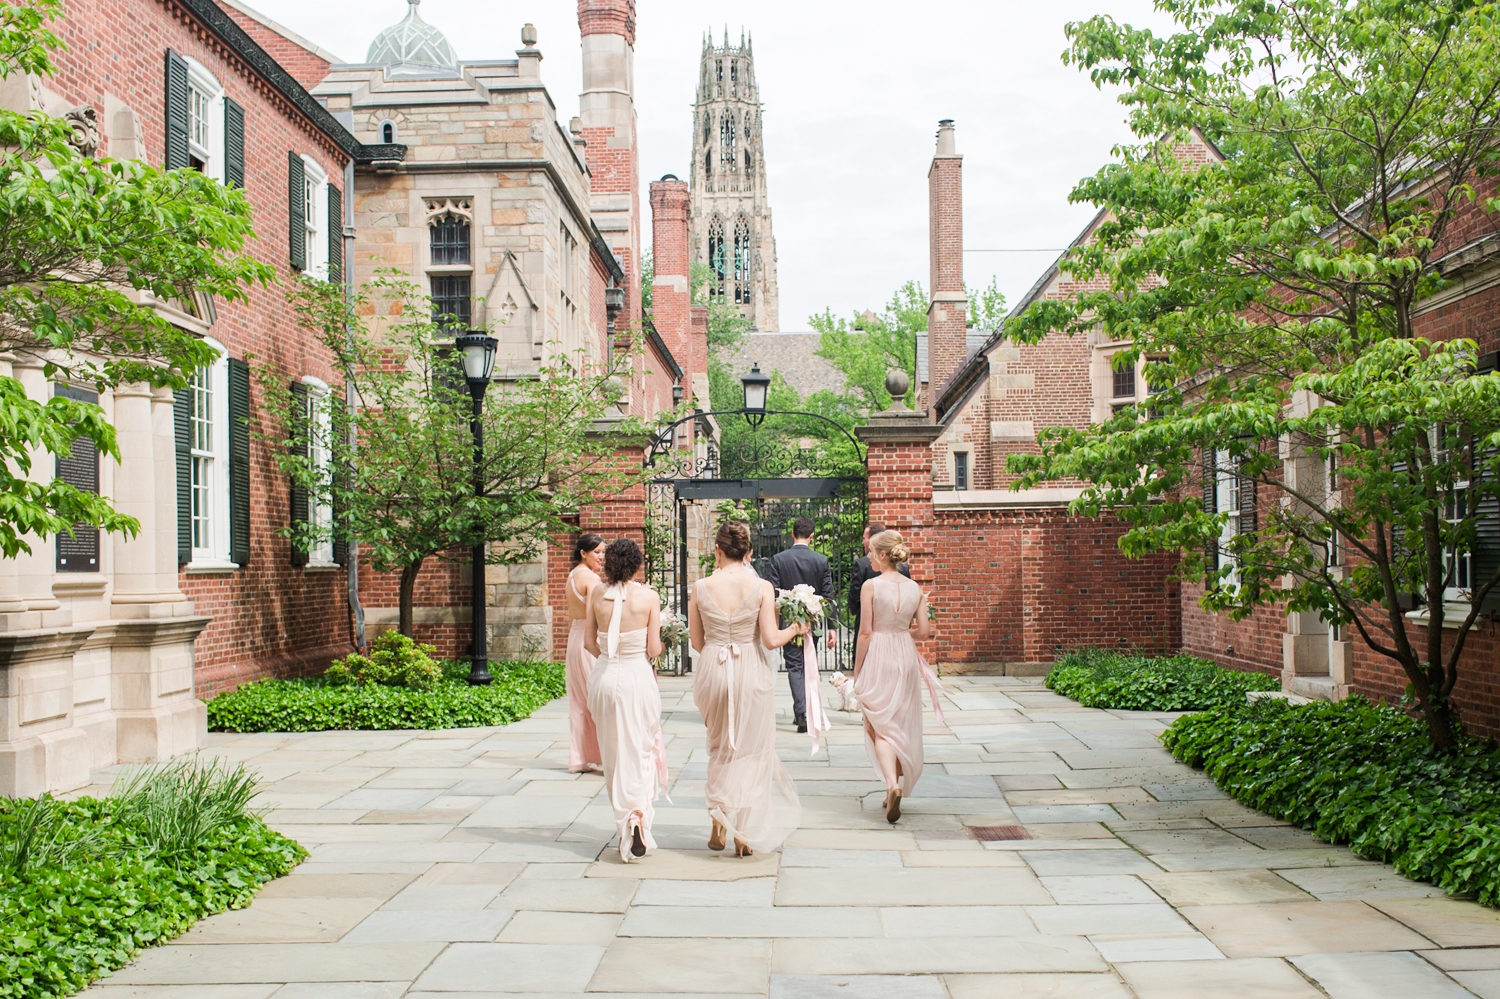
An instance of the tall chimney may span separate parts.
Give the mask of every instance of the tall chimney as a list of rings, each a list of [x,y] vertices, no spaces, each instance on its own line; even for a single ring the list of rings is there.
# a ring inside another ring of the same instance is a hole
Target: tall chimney
[[[691,375],[706,371],[706,342],[699,345],[691,334],[690,307],[690,260],[689,245],[690,189],[687,183],[670,174],[649,185],[653,238],[652,242],[653,268],[652,294],[654,326],[687,374],[684,388],[689,394],[692,390]]]
[[[636,0],[577,0],[583,59],[583,91],[580,98],[581,134],[587,143],[585,157],[591,176],[591,214],[626,273],[626,307],[618,322],[622,328],[638,328],[642,317],[639,292],[641,229],[641,207],[639,201],[639,152],[637,142],[637,117],[633,98],[634,72],[633,65],[636,31]]]
[[[937,400],[944,386],[957,370],[966,353],[967,298],[964,285],[963,262],[962,157],[956,151],[954,121],[946,119],[939,123],[936,152],[929,173],[930,213],[930,276],[931,298],[928,316],[928,361],[929,383],[926,401],[929,409],[935,410]]]

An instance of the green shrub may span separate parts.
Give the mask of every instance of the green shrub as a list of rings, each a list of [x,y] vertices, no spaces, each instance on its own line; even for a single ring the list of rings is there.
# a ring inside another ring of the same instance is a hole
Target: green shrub
[[[1392,864],[1400,873],[1460,894],[1471,894],[1485,905],[1500,906],[1500,754],[1491,743],[1465,738],[1454,756],[1435,754],[1424,726],[1399,710],[1355,697],[1339,703],[1316,702],[1298,707],[1276,698],[1246,706],[1216,709],[1178,719],[1162,736],[1163,743],[1180,761],[1202,768],[1224,791],[1246,805],[1311,830],[1329,842],[1347,844],[1359,856]]]
[[[208,914],[247,905],[265,882],[289,872],[307,854],[246,810],[250,779],[242,770],[189,760],[170,767],[135,773],[110,798],[61,801],[48,797],[31,800],[0,799],[0,981],[0,999],[46,999],[72,995],[102,975],[126,964],[144,948],[166,943]],[[167,817],[179,810],[189,817],[179,822]]]
[[[1047,687],[1088,707],[1158,711],[1195,711],[1222,705],[1244,704],[1247,691],[1280,689],[1279,680],[1265,674],[1223,669],[1211,662],[1184,654],[1168,657],[1150,657],[1097,649],[1071,651],[1059,658],[1045,680]]]
[[[368,657],[355,653],[333,662],[325,674],[330,683],[338,685],[379,685],[425,691],[434,689],[444,678],[443,668],[434,658],[435,646],[415,643],[411,638],[391,630],[377,637],[371,646],[371,653]]]
[[[554,663],[508,663],[493,669],[494,683],[487,687],[470,687],[462,678],[468,675],[468,664],[443,664],[441,678],[429,691],[387,686],[334,684],[322,678],[302,680],[261,680],[215,698],[207,703],[209,725],[212,730],[239,732],[301,732],[331,730],[434,729],[503,725],[528,717],[535,709],[565,693],[564,666]]]

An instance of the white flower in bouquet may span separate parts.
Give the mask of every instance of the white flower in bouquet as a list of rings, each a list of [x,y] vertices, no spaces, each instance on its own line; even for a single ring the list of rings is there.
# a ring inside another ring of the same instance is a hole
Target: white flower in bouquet
[[[669,606],[666,597],[663,597],[660,615],[660,638],[665,648],[669,650],[678,646],[687,639],[689,632],[689,625],[680,614]]]
[[[791,589],[779,591],[776,606],[779,616],[790,623],[809,623],[822,618],[826,613],[826,603],[822,597],[817,594],[812,586],[807,584],[799,584]],[[802,636],[798,636],[792,640],[797,645],[802,645]]]

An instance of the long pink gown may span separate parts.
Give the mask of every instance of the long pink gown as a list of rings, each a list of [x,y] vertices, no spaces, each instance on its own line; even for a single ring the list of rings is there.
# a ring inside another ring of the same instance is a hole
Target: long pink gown
[[[776,754],[775,677],[764,656],[758,631],[762,589],[753,585],[738,607],[721,608],[702,579],[695,585],[694,596],[705,633],[705,642],[694,673],[693,698],[707,728],[708,759],[705,798],[710,816],[726,828],[729,842],[740,840],[759,852],[777,849],[800,822],[801,807],[793,782]]]
[[[914,581],[898,576],[894,581],[881,574],[863,585],[873,589],[873,630],[868,651],[854,686],[867,727],[865,735],[866,748],[878,774],[880,769],[870,728],[893,747],[901,769],[900,785],[903,797],[909,795],[920,777],[923,766],[923,708],[919,654],[909,630],[921,600],[921,589]]]
[[[598,766],[602,761],[595,724],[588,707],[588,683],[595,666],[595,658],[584,647],[585,619],[572,620],[565,660],[565,680],[569,709],[569,731],[570,737],[569,770],[575,772],[584,771],[588,765]],[[587,605],[570,574],[568,584],[574,595]]]
[[[667,781],[664,746],[661,727],[662,705],[654,669],[646,654],[647,630],[619,631],[626,586],[611,585],[604,598],[615,602],[607,635],[601,637],[601,652],[588,685],[588,702],[597,730],[606,787],[617,825],[621,855],[628,863],[632,824],[639,824],[648,854],[657,847],[650,831],[654,817],[654,802]]]

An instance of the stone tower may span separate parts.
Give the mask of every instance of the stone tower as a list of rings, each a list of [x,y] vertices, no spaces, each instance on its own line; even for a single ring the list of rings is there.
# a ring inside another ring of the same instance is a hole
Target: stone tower
[[[709,295],[734,304],[760,332],[779,332],[779,299],[777,287],[776,254],[768,192],[762,129],[763,116],[754,71],[753,44],[743,35],[738,46],[731,46],[726,30],[723,46],[715,46],[709,36],[704,41],[696,103],[691,182],[691,259],[710,268]]]

